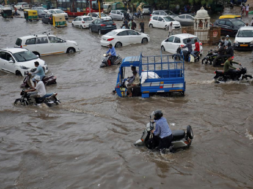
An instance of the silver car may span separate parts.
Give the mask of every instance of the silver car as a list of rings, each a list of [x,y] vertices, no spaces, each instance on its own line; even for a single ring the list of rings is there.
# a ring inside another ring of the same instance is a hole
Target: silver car
[[[111,13],[110,11],[109,15],[113,20],[124,20],[124,13],[118,10],[111,10]]]
[[[193,26],[194,24],[194,17],[192,15],[186,14],[180,14],[182,15],[178,15],[174,17],[173,18],[173,19],[181,23],[182,26]]]

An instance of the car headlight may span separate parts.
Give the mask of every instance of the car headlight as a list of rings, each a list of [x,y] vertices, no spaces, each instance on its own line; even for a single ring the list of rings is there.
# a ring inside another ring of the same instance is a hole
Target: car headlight
[[[30,69],[24,66],[20,66],[21,69],[26,69],[24,70],[28,69]]]

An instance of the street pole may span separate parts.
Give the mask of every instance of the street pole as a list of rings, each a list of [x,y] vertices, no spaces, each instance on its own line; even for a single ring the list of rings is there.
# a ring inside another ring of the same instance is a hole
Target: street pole
[[[101,12],[100,4],[100,0],[98,1],[99,11],[99,18],[101,18],[101,13],[100,10]]]
[[[5,0],[5,5],[7,5],[7,0]]]
[[[90,17],[92,17],[91,12],[91,1],[93,0],[89,0],[89,9]]]

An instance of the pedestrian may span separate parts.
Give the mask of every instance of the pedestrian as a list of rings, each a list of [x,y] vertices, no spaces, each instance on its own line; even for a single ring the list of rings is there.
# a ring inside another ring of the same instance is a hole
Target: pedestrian
[[[232,46],[232,41],[228,38],[231,36],[227,35],[224,41],[224,45],[227,46],[229,42]]]
[[[128,22],[126,18],[123,23],[124,26],[125,24],[126,29],[129,29],[128,24]]]
[[[241,10],[241,15],[243,16],[245,11],[245,7],[243,3]]]
[[[250,24],[252,27],[253,25],[253,18],[252,16],[252,20]]]
[[[132,19],[132,28],[130,29],[135,30],[136,28],[136,24]]]
[[[143,18],[139,24],[141,29],[141,32],[144,33],[144,23]]]
[[[168,29],[169,31],[168,37],[171,35],[173,35],[173,26],[172,21],[169,25]]]
[[[17,13],[17,8],[13,5],[15,11],[15,15],[19,15]]]
[[[248,16],[249,8],[249,3],[246,7],[246,16]]]
[[[132,20],[130,18],[130,22],[129,20],[128,25],[129,29],[132,29]]]

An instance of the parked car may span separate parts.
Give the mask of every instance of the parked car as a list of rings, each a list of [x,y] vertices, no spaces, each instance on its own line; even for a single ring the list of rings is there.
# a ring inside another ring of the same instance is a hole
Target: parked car
[[[0,5],[0,13],[1,13],[4,7],[5,6]]]
[[[128,29],[116,29],[102,36],[100,42],[102,46],[107,46],[110,44],[111,44],[117,48],[120,47],[132,44],[143,43],[147,43],[151,40],[150,39],[149,35],[132,30]]]
[[[154,10],[150,16],[157,15],[168,15],[172,17],[177,16],[176,14],[169,10]]]
[[[39,18],[43,18],[45,14],[48,14],[44,11],[47,10],[43,7],[33,7],[32,10],[37,10]]]
[[[148,15],[152,14],[151,13],[151,9],[152,9],[150,5],[144,5],[142,10],[142,14],[145,15],[147,14]]]
[[[188,14],[182,14],[180,15],[175,16],[172,18],[176,21],[180,22],[181,26],[193,26],[194,24],[194,17],[192,15]]]
[[[213,26],[218,27],[222,28],[221,29],[221,35],[224,35],[235,36],[237,32],[240,28],[240,27],[245,26],[245,23],[239,19],[219,19],[214,22]]]
[[[14,6],[19,10],[29,9],[30,8],[28,3],[26,2],[19,2],[15,5]]]
[[[185,34],[180,34],[172,35],[165,40],[164,39],[161,43],[161,49],[162,51],[166,51],[170,53],[175,54],[179,46],[183,46],[187,44],[187,40],[190,39],[191,39],[192,47],[194,51],[195,47],[194,41],[196,38],[198,42],[200,42],[200,54],[201,56],[203,54],[203,50],[202,43],[199,40],[197,36],[191,34],[183,33]],[[184,50],[188,50],[186,47]]]
[[[110,13],[111,9],[112,9],[112,5],[110,4],[103,4],[103,12],[106,13]]]
[[[97,19],[98,17],[99,19],[99,12],[95,12],[91,13],[88,13],[88,15],[86,15],[92,17],[93,20]],[[101,19],[106,20],[111,20],[112,18],[111,17],[106,15],[103,13],[101,13]]]
[[[53,22],[53,19],[52,14],[50,14],[46,13],[42,18],[42,22],[46,24],[51,24],[52,26]]]
[[[17,48],[3,48],[5,49],[0,49],[0,69],[3,71],[5,71],[13,73],[17,75],[21,75],[24,76],[24,72],[26,71],[30,71],[30,70],[35,68],[34,63],[35,61],[39,62],[39,64],[45,68],[45,72],[47,73],[48,72],[48,68],[44,60],[41,59],[33,53],[32,52],[25,49]]]
[[[102,33],[106,33],[115,29],[117,29],[116,24],[111,20],[95,19],[97,20],[92,21],[89,26],[90,30],[90,32],[98,32],[100,36]]]
[[[50,9],[45,12],[47,12],[51,14],[60,14],[65,15],[65,19],[68,20],[68,14],[63,11],[60,9]]]
[[[93,21],[91,17],[89,16],[79,16],[75,18],[72,22],[72,26],[77,27],[77,26],[84,29],[85,28],[89,28],[89,24]]]
[[[169,16],[161,16],[163,15],[159,16],[153,15],[155,16],[152,16],[149,22],[149,27],[153,27],[166,29],[171,23],[172,22],[173,29],[180,29],[181,27],[180,23]]]
[[[248,26],[246,27],[241,27],[238,31],[235,37],[234,45],[234,49],[239,50],[252,50],[253,48],[253,28],[252,26]]]
[[[79,49],[78,44],[74,41],[64,40],[54,35],[46,34],[42,34],[38,35],[31,35],[27,36],[19,37],[16,41],[15,47],[18,47],[27,49],[35,54],[39,56],[43,56],[56,54],[69,53],[74,53],[78,51],[79,51]]]
[[[124,14],[128,12],[124,11],[126,10],[112,10],[109,14],[110,17],[114,20],[124,20]],[[132,19],[133,17],[134,16],[130,13],[128,13],[129,15],[129,19]]]

